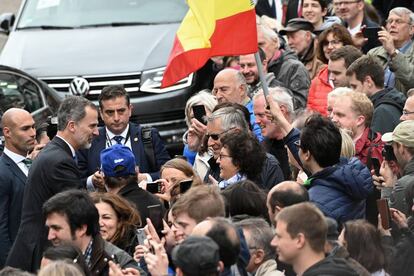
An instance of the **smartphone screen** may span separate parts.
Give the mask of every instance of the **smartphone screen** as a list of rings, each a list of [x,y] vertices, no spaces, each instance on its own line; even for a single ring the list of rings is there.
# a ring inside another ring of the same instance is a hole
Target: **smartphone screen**
[[[383,228],[385,229],[389,229],[390,227],[391,221],[391,217],[389,208],[388,203],[386,199],[377,199],[377,205],[378,211],[381,216],[381,223]]]
[[[363,30],[363,34],[366,39],[367,37],[369,41],[378,41],[378,32],[381,31],[381,28],[377,27],[367,27]]]
[[[153,205],[147,206],[148,212],[148,216],[150,219],[159,236],[162,237],[163,235],[161,231],[163,230],[163,212],[162,208],[160,204],[156,204],[158,205]]]
[[[160,183],[158,182],[148,182],[147,185],[146,190],[151,193],[153,194],[158,193],[160,193]]]
[[[192,105],[193,114],[195,119],[197,119],[197,120],[205,125],[206,123],[206,117],[205,119],[206,113],[204,105],[194,105],[193,107]]]
[[[371,158],[372,163],[375,173],[376,176],[380,176],[380,169],[381,165],[379,160],[377,159],[379,158],[373,158],[375,157]]]
[[[191,188],[193,181],[194,180],[190,179],[188,180],[184,180],[179,182],[180,188],[180,193],[182,194],[186,192],[187,190]]]
[[[137,229],[136,230],[136,234],[139,246],[140,245],[144,245],[144,242],[146,238],[146,234],[145,233],[144,228],[139,228]]]

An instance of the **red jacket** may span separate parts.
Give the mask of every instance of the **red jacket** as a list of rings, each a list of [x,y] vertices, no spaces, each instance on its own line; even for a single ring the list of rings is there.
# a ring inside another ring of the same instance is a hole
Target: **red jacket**
[[[372,166],[371,160],[368,160],[368,157],[374,157],[378,159],[381,164],[383,159],[382,155],[382,151],[385,143],[381,139],[381,134],[378,132],[373,132],[370,128],[366,127],[362,135],[355,144],[356,153],[356,157],[362,162],[367,165],[370,170],[373,169]]]
[[[327,94],[333,90],[332,86],[329,83],[328,76],[328,68],[326,64],[319,72],[317,76],[312,80],[311,85],[309,91],[307,102],[307,109],[309,110],[316,111],[323,115],[323,116],[327,116]]]

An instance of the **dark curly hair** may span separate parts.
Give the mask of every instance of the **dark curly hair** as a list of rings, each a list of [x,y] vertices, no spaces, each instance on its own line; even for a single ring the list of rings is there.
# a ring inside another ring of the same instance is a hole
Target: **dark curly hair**
[[[239,172],[246,175],[248,179],[255,180],[261,172],[266,156],[265,152],[260,145],[259,141],[249,133],[237,131],[232,131],[227,133],[220,138],[223,147],[224,147],[228,150],[230,155],[232,158],[232,163],[239,168]]]

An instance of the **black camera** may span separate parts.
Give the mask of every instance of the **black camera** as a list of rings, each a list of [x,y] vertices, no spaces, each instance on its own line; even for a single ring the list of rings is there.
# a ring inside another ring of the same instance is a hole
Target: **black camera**
[[[57,133],[57,127],[58,121],[57,117],[55,117],[49,116],[46,122],[47,124],[46,131],[48,136],[51,141],[53,138]]]
[[[386,161],[396,161],[396,157],[395,157],[392,145],[390,145],[386,144],[383,149],[382,151],[382,155]]]

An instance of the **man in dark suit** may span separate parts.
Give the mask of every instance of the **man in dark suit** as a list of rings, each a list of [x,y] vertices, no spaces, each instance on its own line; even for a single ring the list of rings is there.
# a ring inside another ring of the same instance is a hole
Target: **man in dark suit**
[[[78,153],[79,162],[78,163],[82,178],[86,180],[86,185],[89,190],[94,190],[95,188],[104,189],[104,185],[103,176],[100,171],[101,164],[100,161],[100,154],[102,150],[116,144],[121,144],[130,148],[134,154],[139,171],[138,178],[139,183],[141,180],[152,181],[159,178],[159,172],[160,168],[170,157],[160,136],[157,130],[153,128],[151,130],[153,158],[156,164],[151,164],[150,159],[145,152],[142,131],[142,126],[129,122],[132,111],[129,96],[125,89],[121,86],[107,86],[102,91],[99,97],[100,114],[105,126],[99,129],[99,136],[93,140],[92,145],[88,150],[80,150]]]
[[[0,158],[0,267],[4,266],[9,251],[16,237],[20,222],[23,194],[28,172],[28,165],[27,155],[34,150],[36,144],[35,135],[34,121],[30,113],[25,110],[17,108],[10,108],[2,115],[2,123],[5,142],[5,146],[4,151]]]
[[[93,137],[98,135],[98,114],[96,108],[93,103],[82,97],[68,97],[62,103],[58,111],[58,130],[57,134],[49,144],[45,147],[34,161],[29,173],[27,183],[24,192],[22,214],[20,227],[15,241],[6,262],[7,265],[29,271],[34,272],[39,268],[43,250],[47,242],[47,230],[45,227],[45,219],[42,213],[42,205],[52,196],[64,190],[82,187],[79,171],[76,164],[75,155],[75,151],[84,148],[90,147]]]

